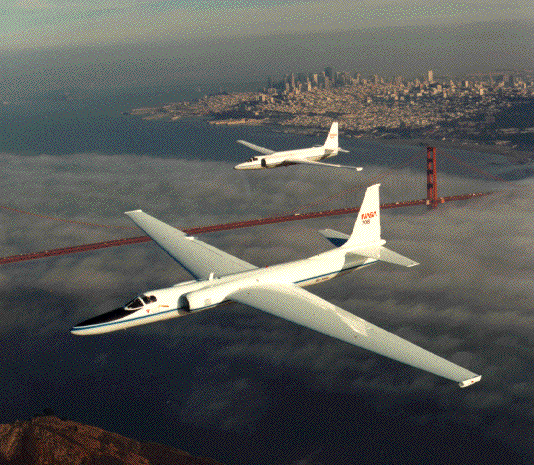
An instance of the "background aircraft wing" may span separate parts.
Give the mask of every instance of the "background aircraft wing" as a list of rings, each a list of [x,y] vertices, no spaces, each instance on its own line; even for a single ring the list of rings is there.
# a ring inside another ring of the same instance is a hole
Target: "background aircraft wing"
[[[213,277],[220,277],[257,268],[257,267],[222,251],[162,222],[140,210],[124,213],[141,229],[150,237],[166,252],[179,263],[192,275],[197,279],[208,279],[213,272]]]
[[[333,164],[314,161],[306,159],[291,159],[291,162],[294,163],[304,164],[317,165],[331,167],[343,168],[355,170],[360,171],[364,169],[362,167],[358,167],[346,165]]]
[[[378,327],[292,284],[266,284],[241,289],[226,296],[230,300],[251,306],[280,317],[393,359],[457,382],[464,388],[480,380],[480,376]]]
[[[250,148],[260,153],[267,155],[275,153],[274,151],[267,148],[262,147],[243,140],[237,140],[237,142]]]

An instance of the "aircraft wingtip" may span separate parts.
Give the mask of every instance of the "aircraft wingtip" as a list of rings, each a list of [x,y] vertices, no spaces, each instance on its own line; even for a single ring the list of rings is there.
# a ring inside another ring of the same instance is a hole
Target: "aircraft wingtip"
[[[459,384],[460,388],[464,388],[469,386],[480,381],[482,376],[480,375],[474,377],[460,382]]]
[[[126,215],[134,213],[138,213],[143,211],[140,209],[136,209],[138,210],[129,211],[125,212]]]

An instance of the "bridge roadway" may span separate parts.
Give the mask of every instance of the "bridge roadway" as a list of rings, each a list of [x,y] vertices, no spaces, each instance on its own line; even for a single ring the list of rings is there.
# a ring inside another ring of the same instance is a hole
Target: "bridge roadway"
[[[292,221],[330,216],[339,216],[358,212],[361,208],[355,207],[317,212],[297,213],[290,215],[235,222],[187,229],[182,230],[191,235],[224,230],[228,230]],[[141,236],[113,240],[69,247],[4,257],[0,258],[0,265],[14,263],[43,258],[90,251],[105,248],[147,242],[153,240],[147,236]],[[491,194],[491,192],[486,192],[444,197],[439,197],[436,203],[443,203],[451,201],[466,200]],[[427,199],[390,203],[381,205],[381,209],[385,209],[423,205],[429,205]]]

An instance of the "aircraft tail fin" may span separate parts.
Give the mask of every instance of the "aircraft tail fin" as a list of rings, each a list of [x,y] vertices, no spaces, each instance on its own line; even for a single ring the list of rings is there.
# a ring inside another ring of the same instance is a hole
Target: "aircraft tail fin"
[[[363,201],[354,225],[352,233],[347,241],[343,246],[345,248],[351,248],[361,246],[376,244],[381,241],[380,207],[379,198],[379,190],[380,184],[375,184],[367,188]]]
[[[376,184],[367,188],[366,192],[351,235],[347,236],[331,230],[322,231],[322,234],[333,243],[341,244],[342,249],[347,249],[347,253],[353,254],[408,267],[417,265],[418,263],[383,246],[387,242],[381,238],[380,209],[379,190],[380,184]]]
[[[338,149],[338,126],[339,128],[338,122],[333,122],[332,124],[328,135],[323,146],[325,150],[329,150],[328,151],[337,153]]]

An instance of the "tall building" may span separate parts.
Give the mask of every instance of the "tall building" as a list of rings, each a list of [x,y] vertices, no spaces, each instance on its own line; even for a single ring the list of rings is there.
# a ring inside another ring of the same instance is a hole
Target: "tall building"
[[[434,81],[433,70],[428,70],[428,81],[429,83],[433,83]]]

